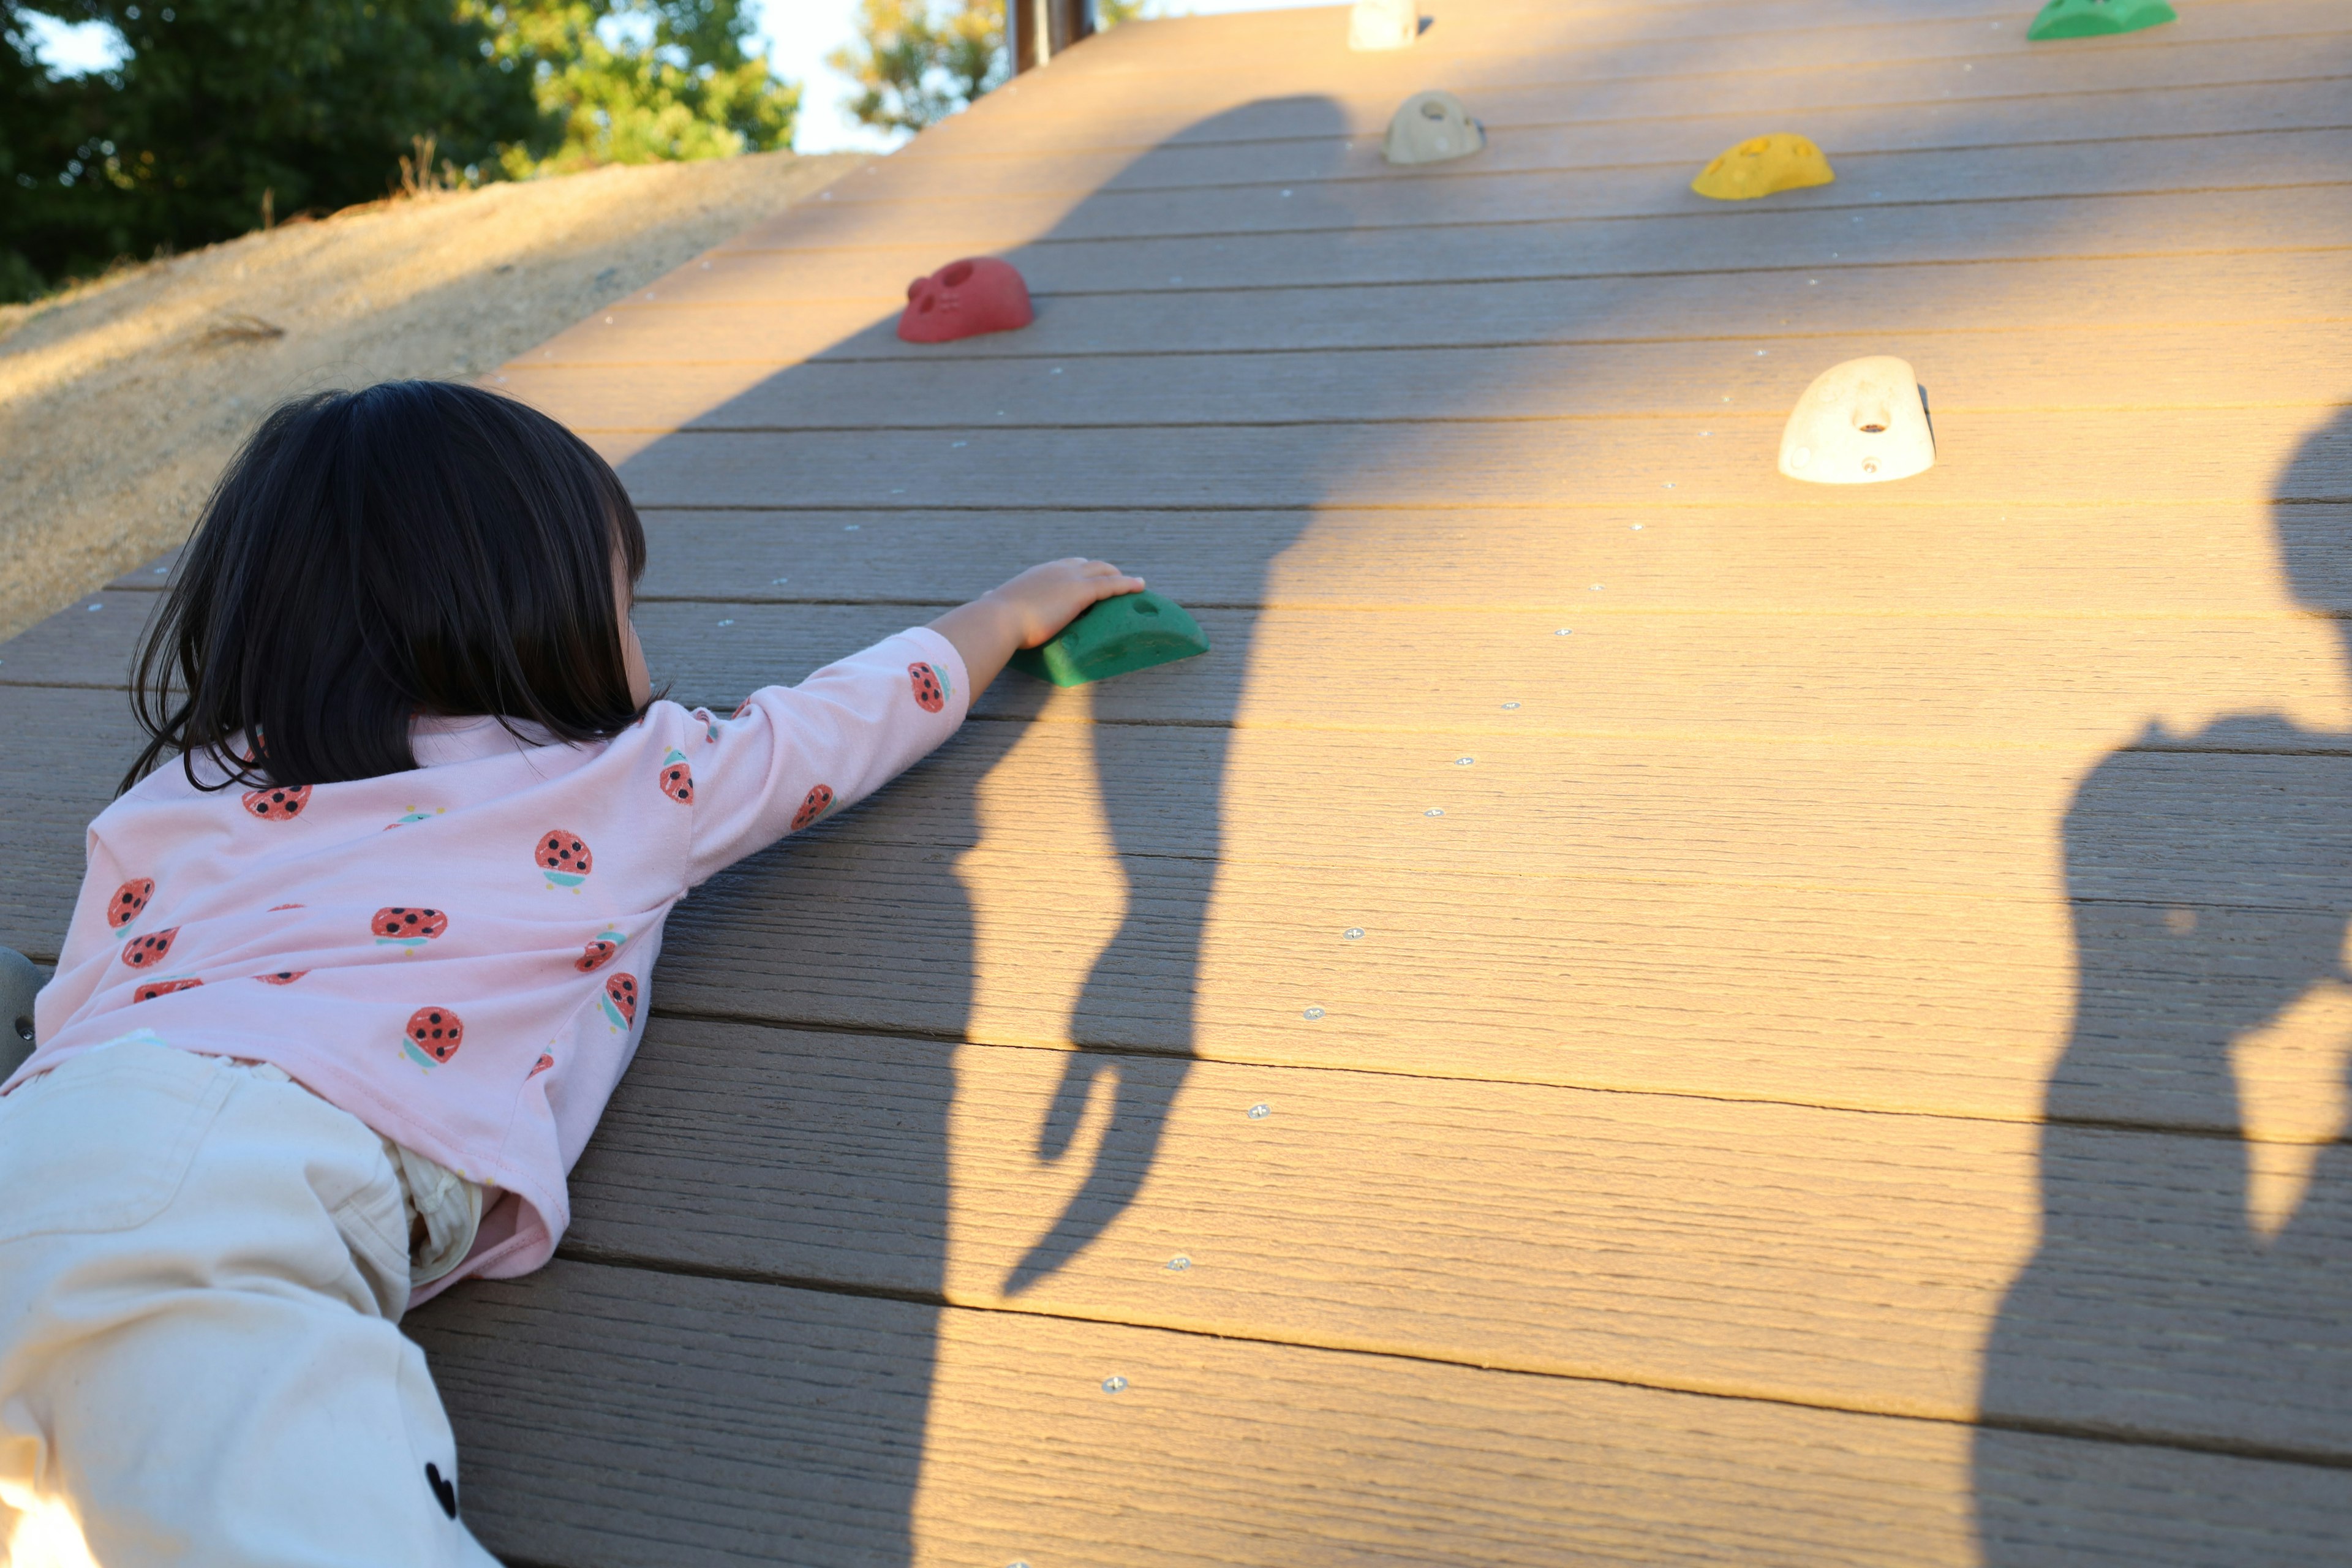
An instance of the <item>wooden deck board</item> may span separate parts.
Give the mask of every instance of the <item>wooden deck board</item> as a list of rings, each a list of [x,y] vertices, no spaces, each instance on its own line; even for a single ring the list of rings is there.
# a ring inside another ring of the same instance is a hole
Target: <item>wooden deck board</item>
[[[1884,332],[1811,337],[1764,350],[1715,341],[1579,347],[1509,346],[1280,354],[1265,353],[1096,357],[1038,371],[976,358],[928,366],[897,359],[810,365],[792,378],[763,380],[713,408],[708,368],[681,366],[536,370],[509,377],[511,390],[574,428],[583,431],[961,429],[1004,408],[1006,425],[1066,428],[1133,426],[1425,422],[1465,405],[1492,420],[1607,419],[1763,406],[1789,400],[1789,355],[1801,353],[1808,365],[1841,363],[1886,347]],[[2343,357],[2331,334],[2299,323],[2249,326],[2238,335],[2244,356],[2231,366],[2208,369],[2210,327],[2084,328],[1984,335],[1958,347],[1930,335],[1902,344],[1924,370],[1937,418],[2021,407],[2046,410],[2329,406],[2346,395]]]
[[[1847,7],[1833,20],[1811,6],[1742,6],[1728,23],[1718,6],[1626,9],[1607,19],[1546,11],[1490,12],[1485,41],[1456,28],[1452,44],[1437,45],[1439,25],[1415,48],[1382,56],[1350,55],[1328,17],[1259,16],[1204,27],[1160,24],[1150,34],[1111,40],[1087,67],[979,107],[934,139],[940,153],[995,148],[998,156],[1068,144],[1077,125],[1109,128],[1149,142],[1192,142],[1297,133],[1295,99],[1342,93],[1370,100],[1368,129],[1379,129],[1400,100],[1433,74],[1482,92],[1540,85],[1579,100],[1586,115],[1622,114],[1624,101],[1656,103],[1662,85],[1681,85],[1685,97],[1664,112],[1718,108],[1783,109],[1812,103],[1815,85],[1850,79],[1869,94],[1936,96],[1989,90],[1969,79],[1991,71],[1992,90],[2059,90],[2204,80],[2251,41],[2342,39],[2344,16],[2326,0],[2207,0],[2161,37],[2084,40],[2065,52],[2030,46],[2015,10],[1993,4],[1930,10]],[[1245,118],[1205,123],[1244,104]]]
[[[1428,233],[1395,228],[1344,237],[1291,234],[1052,244],[1024,247],[1017,258],[1033,289],[1045,295],[1166,296],[1172,303],[1225,291],[1635,279],[1643,282],[1728,272],[1835,277],[1843,267],[1900,269],[1916,307],[1941,297],[1947,267],[1970,263],[2127,261],[2171,257],[2343,249],[2352,245],[2352,225],[2330,184],[2305,190],[2224,190],[2197,196],[2173,193],[1910,209],[1898,226],[1847,212],[1839,233],[1825,234],[1818,219],[1784,211],[1643,218],[1639,244],[1612,224],[1536,223]],[[786,271],[770,251],[719,249],[708,258],[713,273],[740,257],[775,279],[762,296],[777,307],[860,301],[866,324],[903,301],[905,280],[933,269],[937,257],[977,248],[953,239],[809,253]],[[681,336],[675,355],[691,361],[737,358],[793,328],[742,321],[743,337],[719,317],[658,307],[660,315],[617,304],[523,356],[520,363],[599,362],[628,342],[621,327],[659,321]],[[1522,341],[1600,330],[1601,321],[1580,313],[1524,315]],[[1536,302],[1580,302],[1602,293],[1590,289],[1530,296]],[[1760,310],[1751,331],[1782,324]]]
[[[2344,934],[2352,912],[2352,419],[2336,345],[2352,311],[2347,26],[2338,0],[2206,0],[2132,37],[2029,47],[2010,0],[1535,5],[1459,0],[1410,51],[1350,57],[1337,8],[1123,26],[499,372],[619,461],[653,541],[637,619],[678,697],[723,706],[1054,553],[1111,552],[1199,610],[1214,654],[1076,694],[1007,679],[957,742],[870,805],[714,879],[672,920],[644,1052],[579,1172],[566,1259],[532,1281],[463,1287],[418,1316],[466,1445],[467,1512],[492,1544],[533,1563],[2299,1563],[2340,1556],[2352,1531]],[[163,576],[147,567],[0,649],[0,718],[78,743],[5,763],[0,938],[47,958],[131,731],[112,688]],[[1839,493],[1780,480],[1770,457],[1785,408],[1819,368],[1861,352],[1904,353],[1934,398],[1939,466],[1904,485]],[[1028,331],[919,350],[889,335],[903,279],[991,247],[1024,268],[1041,306]],[[1696,162],[1748,130],[1787,127],[1831,148],[1838,184],[1739,208],[1685,190]],[[1495,133],[1482,159],[1402,174],[1372,145],[1396,100],[1436,81],[1460,89]]]
[[[664,1024],[574,1180],[583,1212],[567,1252],[754,1279],[814,1280],[980,1306],[1882,1414],[2095,1426],[2177,1443],[2274,1447],[2351,1461],[2352,1289],[2267,1295],[2260,1280],[2116,1247],[2104,1261],[2125,1322],[2070,1324],[2040,1384],[1995,1388],[1981,1407],[1975,1354],[2032,1247],[2042,1208],[2172,1214],[2181,1252],[2221,1260],[2240,1251],[2245,1220],[2199,1201],[2238,1145],[2120,1130],[2076,1133],[2047,1194],[2033,1182],[2038,1130],[2020,1123],[1934,1120],[1890,1139],[1885,1118],[1801,1107],[1709,1102],[1323,1070],[1129,1060],[1118,1067],[1123,1089],[1166,1112],[1153,1145],[1122,1154],[1138,1193],[1084,1248],[1036,1247],[1071,1197],[1100,1118],[1055,1171],[1039,1172],[1034,1151],[1070,1060],[1062,1054],[680,1022]],[[2298,1215],[2304,1249],[2342,1246],[2347,1216],[2329,1208]],[[933,1129],[953,1157],[891,1131]]]
[[[1971,1458],[2011,1563],[2037,1568],[2166,1561],[2299,1565],[2333,1548],[2347,1486],[2339,1471],[2219,1456],[1992,1431],[1971,1455],[1969,1428],[1258,1344],[560,1262],[531,1281],[484,1286],[426,1309],[413,1324],[456,1408],[468,1495],[494,1547],[589,1568],[652,1568],[678,1561],[943,1564],[1005,1562],[1299,1565],[1608,1563],[1971,1564]],[[911,1446],[920,1439],[924,1474],[909,1510]]]
[[[1149,442],[1119,428],[944,426],[912,436],[897,430],[587,432],[646,507],[887,507],[1270,508],[1618,505],[1748,505],[1769,513],[1895,517],[1923,502],[2167,503],[2246,499],[2293,465],[2296,500],[2352,500],[2352,432],[2310,428],[2327,408],[2077,411],[2058,435],[2042,410],[1937,412],[1937,466],[1912,480],[1900,500],[1864,492],[1792,498],[1774,467],[1785,407],[1739,407],[1727,389],[1717,413],[1550,423],[1436,419],[1413,425],[1191,426],[1161,427]],[[1797,365],[1785,390],[1791,404],[1822,364]],[[2097,451],[2097,463],[2052,461],[2058,452]],[[1723,348],[1727,388],[1738,348]]]
[[[979,595],[1003,579],[1005,561],[1076,554],[1112,540],[1174,598],[1204,608],[1599,610],[1590,583],[1604,581],[1609,611],[1980,616],[2278,616],[2300,606],[2328,612],[2352,611],[2352,542],[2333,527],[2341,512],[2329,504],[2245,501],[2153,506],[2016,504],[1990,513],[1971,503],[1907,508],[1908,528],[1799,531],[1759,527],[1742,507],[1398,510],[1368,512],[1318,509],[1313,529],[1284,510],[708,510],[646,514],[651,555],[640,601],[815,605],[895,604],[908,618]],[[89,620],[82,600],[0,658],[0,682],[43,678],[101,682],[128,660],[133,632],[122,620]],[[2277,533],[2294,540],[2296,565],[2291,599],[2273,559]],[[150,595],[159,584],[152,568],[135,569],[112,587]],[[1297,535],[1276,563],[1264,563],[1254,547],[1284,531]],[[733,685],[783,674],[745,662]],[[54,652],[63,638],[82,652],[78,664]],[[2162,530],[2165,548],[2148,549],[2151,528]]]
[[[2140,134],[2158,140],[2244,134],[2333,123],[2346,118],[2346,79],[2340,75],[2129,90],[2105,103],[2070,81],[2064,93],[2005,99],[1997,116],[1972,103],[1946,100],[1807,107],[1808,134],[1840,165],[1849,156],[2017,147],[2036,143],[2100,143]],[[1291,184],[1329,180],[1406,181],[1381,156],[1378,134],[1340,132],[1291,139],[1135,148],[1083,149],[1061,154],[991,160],[982,167],[991,188],[1008,195],[1158,191]],[[1620,166],[1701,163],[1743,138],[1758,111],[1745,107],[1709,113],[1601,120],[1565,119],[1558,92],[1481,91],[1478,115],[1491,140],[1474,171],[1434,171],[1416,177],[1432,182]],[[967,198],[976,160],[935,154],[887,163],[878,176],[846,181],[835,195],[843,205]],[[2300,39],[2267,68],[2282,72],[2325,69]]]
[[[1446,180],[1425,175],[1373,180],[1053,194],[1032,198],[939,195],[886,207],[845,201],[788,210],[751,231],[739,244],[766,251],[832,250],[889,240],[996,250],[1037,241],[1057,245],[1212,236],[1232,237],[1348,229],[1352,234],[1410,229],[1629,221],[1653,217],[1694,217],[1736,225],[1739,218],[1688,189],[1691,169],[1723,149],[1669,152],[1632,165],[1477,174]],[[1837,182],[1785,195],[1779,213],[1870,215],[1881,225],[1898,225],[1918,206],[2163,194],[2204,188],[2276,189],[2341,182],[2352,129],[2250,132],[2231,136],[2146,137],[2117,128],[2091,144],[1965,146],[1895,152],[1841,152]],[[2148,105],[2147,124],[2160,123],[2160,107]]]
[[[1014,677],[982,696],[980,714],[1086,722],[1210,724],[1390,733],[1611,736],[1784,742],[1831,738],[1884,745],[2063,745],[2062,769],[2093,748],[2134,741],[2158,714],[2184,733],[2221,714],[2278,701],[2315,723],[2300,750],[2346,751],[2352,739],[2318,726],[2346,711],[2339,649],[2324,626],[2289,616],[2188,618],[1838,615],[1730,616],[1618,610],[1589,582],[1571,608],[1517,611],[1317,608],[1201,611],[1201,626],[1228,654],[1078,694]],[[725,712],[770,679],[812,671],[842,647],[861,646],[929,615],[929,606],[682,602],[646,604],[637,616],[647,647],[677,700]],[[40,640],[29,634],[0,669],[9,682],[62,683],[87,668],[121,669],[114,652],[149,596],[107,594],[93,600],[118,607],[77,622],[70,612]],[[1297,679],[1269,679],[1251,665],[1291,658]],[[1345,661],[1309,665],[1307,650],[1349,646]]]
[[[2168,328],[2187,318],[2212,325],[2335,322],[2352,317],[2352,268],[2339,246],[2300,250],[1938,264],[1931,277],[1902,265],[1707,274],[1384,285],[1080,292],[1044,296],[1032,329],[936,346],[903,344],[892,330],[902,291],[881,288],[864,300],[793,299],[791,277],[757,254],[719,255],[612,309],[578,332],[506,369],[507,385],[530,389],[575,368],[628,364],[656,378],[671,368],[681,340],[691,341],[712,408],[789,365],[878,359],[942,367],[964,361],[1044,360],[1064,365],[1090,358],[1258,352],[1454,348],[1747,339],[1755,343],[1891,331],[1922,341],[1948,335]]]

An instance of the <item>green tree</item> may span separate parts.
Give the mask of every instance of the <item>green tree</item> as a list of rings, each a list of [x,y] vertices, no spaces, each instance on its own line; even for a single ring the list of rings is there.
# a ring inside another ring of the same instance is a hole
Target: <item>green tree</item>
[[[43,8],[77,22],[104,22],[120,31],[131,52],[113,71],[60,81],[31,60],[18,5],[1,0],[12,45],[0,52],[13,109],[0,125],[9,178],[0,212],[13,294],[22,297],[37,283],[99,270],[120,256],[214,243],[257,226],[266,196],[278,215],[350,205],[383,195],[414,137],[429,135],[457,164],[492,163],[507,145],[555,141],[533,101],[530,74],[493,59],[494,37],[479,21],[454,16],[449,0],[64,0]],[[41,123],[26,126],[16,108],[36,104]]]
[[[560,142],[549,153],[520,142],[506,149],[500,164],[509,174],[563,172],[602,164],[697,159],[789,146],[800,94],[796,87],[773,78],[766,56],[746,50],[754,26],[735,0],[464,0],[464,14],[477,17],[496,36],[492,55],[502,66],[529,68],[538,105],[561,129]]]
[[[952,114],[1003,81],[1009,73],[1003,20],[1005,0],[860,0],[856,40],[828,56],[828,63],[857,83],[861,90],[848,107],[857,121],[884,129],[918,131]],[[1096,30],[1161,14],[1161,0],[1092,0]]]
[[[860,0],[856,40],[828,56],[828,63],[857,83],[860,90],[848,108],[859,121],[884,129],[918,131],[955,112],[999,83],[1006,74],[1002,0]]]
[[[0,300],[30,298],[55,283],[100,270],[118,258],[214,243],[257,226],[267,207],[278,216],[372,201],[403,182],[403,162],[424,138],[461,181],[574,169],[598,163],[717,156],[788,145],[798,93],[744,47],[751,27],[738,0],[42,0],[41,12],[115,27],[130,52],[114,70],[59,80],[35,58],[19,0],[0,0]]]
[[[65,149],[79,140],[71,123],[72,109],[35,56],[32,42],[13,5],[0,0],[0,301],[26,298],[39,291],[43,282],[40,268],[23,248],[26,237],[50,221],[45,214],[57,204],[56,173],[66,164]]]

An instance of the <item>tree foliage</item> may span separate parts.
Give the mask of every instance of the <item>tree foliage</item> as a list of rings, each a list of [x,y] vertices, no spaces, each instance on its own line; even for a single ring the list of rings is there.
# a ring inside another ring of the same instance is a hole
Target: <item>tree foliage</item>
[[[41,118],[37,125],[6,124],[9,184],[0,226],[18,265],[47,279],[100,268],[117,256],[210,243],[256,226],[268,192],[277,213],[343,205],[382,195],[398,153],[425,133],[460,163],[494,157],[501,144],[544,136],[528,74],[492,64],[487,29],[452,15],[447,0],[59,0],[53,11],[71,21],[108,23],[121,34],[131,53],[110,72],[57,80],[34,61],[15,0],[0,0],[6,12],[10,64]]]
[[[860,90],[847,109],[859,121],[886,130],[919,131],[952,114],[1003,81],[1011,69],[1006,51],[1003,0],[860,0],[856,41],[828,56],[828,63],[857,83]],[[1098,30],[1160,14],[1159,0],[1093,0],[1094,26]]]
[[[23,298],[126,257],[214,243],[303,210],[328,211],[383,196],[401,181],[401,160],[426,138],[461,182],[618,163],[714,156],[789,144],[797,93],[744,46],[751,29],[740,0],[44,0],[42,12],[118,29],[130,52],[115,68],[83,78],[57,78],[36,59],[19,0],[0,1],[0,300]]]
[[[753,26],[740,0],[508,0],[504,5],[466,0],[465,8],[495,32],[494,58],[531,68],[537,104],[562,132],[551,152],[514,144],[502,154],[502,168],[511,175],[574,170],[602,164],[706,158],[789,146],[798,102],[798,89],[772,78],[766,58],[745,49]]]
[[[887,130],[919,131],[953,113],[1001,82],[1006,73],[1003,0],[860,0],[856,40],[828,57],[828,63],[858,84],[859,92],[847,108],[860,122]]]

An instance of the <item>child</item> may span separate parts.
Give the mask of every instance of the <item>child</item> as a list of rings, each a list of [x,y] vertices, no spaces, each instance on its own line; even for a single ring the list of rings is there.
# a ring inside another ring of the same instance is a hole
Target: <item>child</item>
[[[56,975],[38,999],[37,1051],[0,1089],[0,1524],[15,1510],[20,1546],[65,1520],[103,1564],[490,1563],[459,1521],[455,1443],[418,1350],[394,1327],[404,1310],[468,1275],[518,1276],[546,1261],[569,1220],[565,1181],[637,1043],[666,915],[684,893],[730,863],[862,799],[945,740],[1016,647],[1038,645],[1096,601],[1143,586],[1103,562],[1057,561],[787,688],[762,689],[727,719],[655,700],[628,610],[646,552],[639,521],[614,473],[578,438],[522,405],[460,385],[408,382],[303,399],[274,412],[231,466],[198,523],[133,685],[149,744],[88,834],[88,870]]]

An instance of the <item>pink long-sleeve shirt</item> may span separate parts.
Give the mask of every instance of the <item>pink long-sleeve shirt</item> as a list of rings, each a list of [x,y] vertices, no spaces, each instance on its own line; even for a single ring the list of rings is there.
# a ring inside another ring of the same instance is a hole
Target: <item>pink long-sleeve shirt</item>
[[[964,665],[946,637],[918,627],[819,671],[797,687],[761,689],[729,719],[661,701],[622,736],[586,745],[523,743],[493,719],[418,721],[415,772],[297,789],[199,791],[176,763],[160,769],[105,809],[89,828],[85,878],[56,975],[37,1003],[37,1050],[0,1090],[89,1048],[134,1034],[197,1052],[270,1062],[382,1134],[468,1179],[512,1194],[486,1218],[471,1256],[418,1300],[467,1275],[518,1276],[545,1262],[569,1221],[566,1180],[638,1043],[666,915],[687,891],[730,863],[861,799],[929,752],[957,729],[969,705]]]

